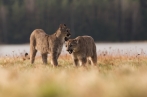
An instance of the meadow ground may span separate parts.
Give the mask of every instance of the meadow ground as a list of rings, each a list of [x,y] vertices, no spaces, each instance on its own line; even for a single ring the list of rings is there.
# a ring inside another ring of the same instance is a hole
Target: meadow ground
[[[78,68],[73,65],[70,55],[60,56],[58,61],[60,66],[56,68],[53,68],[50,63],[43,65],[40,57],[36,58],[35,64],[31,65],[29,60],[22,60],[22,57],[15,56],[11,57],[6,56],[4,57],[0,57],[0,97],[147,97],[147,56],[144,54],[136,54],[132,55],[126,54],[123,55],[102,53],[98,55],[98,62],[97,67],[88,65],[87,68],[79,67]],[[48,59],[49,63],[50,61],[49,57]]]

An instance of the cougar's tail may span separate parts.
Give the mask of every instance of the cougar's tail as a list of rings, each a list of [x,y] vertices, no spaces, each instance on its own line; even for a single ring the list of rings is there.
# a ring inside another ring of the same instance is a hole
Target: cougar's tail
[[[37,50],[35,49],[36,43],[35,34],[34,33],[36,32],[33,32],[30,37],[30,57],[31,63],[34,63],[35,58]]]

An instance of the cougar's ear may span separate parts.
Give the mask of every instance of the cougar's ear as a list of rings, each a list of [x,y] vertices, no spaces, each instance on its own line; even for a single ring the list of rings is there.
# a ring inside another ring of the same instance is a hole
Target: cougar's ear
[[[74,40],[74,41],[77,45],[79,42],[79,40],[75,39]]]
[[[66,26],[66,24],[62,24],[65,26]]]
[[[66,24],[60,24],[59,26],[61,29],[66,27]]]

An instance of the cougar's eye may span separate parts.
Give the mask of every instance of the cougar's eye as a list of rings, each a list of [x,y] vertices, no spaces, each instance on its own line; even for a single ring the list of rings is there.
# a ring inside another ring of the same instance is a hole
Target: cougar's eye
[[[67,47],[67,45],[64,46]]]
[[[68,29],[67,32],[69,32]]]

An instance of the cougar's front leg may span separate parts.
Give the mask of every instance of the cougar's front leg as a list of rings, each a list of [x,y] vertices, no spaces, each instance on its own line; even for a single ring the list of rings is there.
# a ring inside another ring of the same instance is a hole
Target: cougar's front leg
[[[41,54],[42,56],[42,60],[44,64],[47,64],[47,54]]]
[[[81,66],[86,66],[87,60],[88,59],[84,57],[84,58],[79,59],[81,60],[80,65]]]
[[[58,56],[57,52],[53,52],[51,55],[51,64],[54,66],[58,66],[58,61],[57,63]]]
[[[78,66],[78,59],[74,59],[74,65],[77,66]]]

